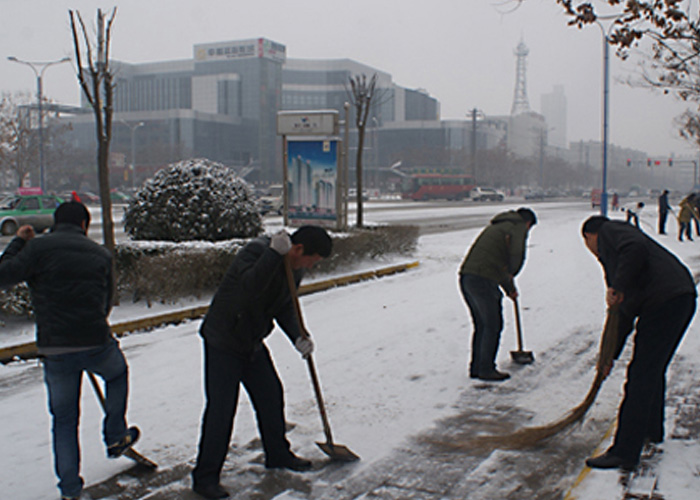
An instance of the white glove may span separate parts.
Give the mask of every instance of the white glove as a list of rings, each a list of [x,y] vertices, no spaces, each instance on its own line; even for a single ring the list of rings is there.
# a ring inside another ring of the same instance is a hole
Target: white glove
[[[272,236],[270,242],[270,248],[271,248],[281,255],[286,255],[292,247],[292,243],[290,238],[288,234],[283,230],[282,230]]]
[[[313,341],[309,338],[302,335],[296,339],[295,343],[295,347],[302,357],[306,358],[312,353],[314,349],[314,345]]]

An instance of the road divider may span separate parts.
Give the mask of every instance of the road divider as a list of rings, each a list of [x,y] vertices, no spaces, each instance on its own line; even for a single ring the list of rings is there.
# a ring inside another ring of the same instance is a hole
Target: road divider
[[[177,324],[184,321],[198,319],[202,317],[207,313],[209,306],[199,306],[181,310],[113,324],[111,330],[115,336],[120,337],[133,332],[154,329],[170,324]],[[406,263],[329,279],[301,285],[299,289],[299,296],[311,294],[337,287],[392,275],[417,267],[419,262]],[[0,363],[7,364],[13,361],[36,358],[38,354],[35,341],[21,344],[0,348]]]

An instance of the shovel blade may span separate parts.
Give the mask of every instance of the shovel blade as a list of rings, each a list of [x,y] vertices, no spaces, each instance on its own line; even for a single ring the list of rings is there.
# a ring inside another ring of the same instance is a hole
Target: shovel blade
[[[518,364],[530,364],[534,362],[534,354],[530,351],[511,351],[511,357],[514,362]]]
[[[346,446],[342,445],[324,442],[316,442],[317,446],[327,455],[333,460],[338,461],[350,462],[360,460],[360,457],[347,448]]]

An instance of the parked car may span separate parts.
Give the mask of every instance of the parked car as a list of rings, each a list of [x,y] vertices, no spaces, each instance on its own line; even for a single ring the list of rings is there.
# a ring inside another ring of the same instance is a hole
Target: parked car
[[[123,192],[116,189],[112,189],[110,193],[110,198],[113,203],[126,204],[131,200],[131,196]]]
[[[259,208],[259,212],[263,215],[270,213],[282,214],[284,204],[283,197],[283,185],[279,184],[273,184],[275,185],[270,185],[264,195],[259,198],[258,202]]]
[[[475,187],[470,191],[470,196],[473,201],[504,201],[504,194],[492,188],[482,187]]]
[[[15,195],[4,198],[0,203],[0,232],[4,235],[14,235],[20,226],[28,224],[33,226],[35,232],[40,233],[53,226],[53,214],[58,205],[63,201],[59,196],[45,195]]]

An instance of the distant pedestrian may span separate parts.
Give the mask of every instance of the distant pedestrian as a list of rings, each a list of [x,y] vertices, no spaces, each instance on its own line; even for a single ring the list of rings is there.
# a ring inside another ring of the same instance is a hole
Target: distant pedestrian
[[[641,453],[646,443],[657,444],[664,441],[664,413],[667,368],[695,312],[696,306],[696,288],[691,273],[675,256],[644,233],[620,221],[612,221],[602,216],[593,216],[582,225],[582,235],[588,249],[596,256],[603,268],[606,286],[606,302],[609,308],[617,308],[619,317],[618,344],[614,359],[618,358],[630,333],[635,330],[633,355],[628,365],[623,399],[618,412],[616,432],[612,446],[603,454],[585,461],[589,467],[605,469],[612,468],[631,470],[638,465]],[[602,369],[607,373],[611,370],[612,364]]]
[[[669,191],[665,189],[659,197],[658,200],[658,212],[659,216],[658,225],[658,233],[662,235],[667,234],[665,228],[669,210],[671,209],[668,200]]]
[[[253,404],[264,451],[266,468],[284,468],[299,471],[310,469],[311,462],[296,456],[290,449],[290,444],[285,436],[285,426],[283,388],[267,348],[263,341],[273,331],[273,319],[302,355],[307,357],[314,348],[313,342],[302,334],[295,310],[285,270],[285,258],[290,263],[298,287],[305,270],[332,252],[332,240],[324,229],[314,226],[302,226],[290,236],[282,231],[272,236],[255,239],[238,251],[213,299],[200,330],[204,345],[204,379],[206,404],[202,419],[198,454],[192,476],[194,491],[207,499],[227,498],[230,494],[220,485],[220,475],[229,448],[239,393],[239,386],[243,385]]]
[[[698,216],[695,206],[695,194],[691,193],[682,200],[679,205],[680,208],[678,216],[679,229],[678,240],[682,242],[684,233],[688,241],[693,241],[692,232],[691,220],[698,217]]]
[[[516,211],[503,212],[495,216],[472,244],[459,270],[460,289],[472,316],[473,326],[471,360],[469,367],[469,377],[489,381],[501,381],[510,378],[510,374],[496,370],[496,356],[498,351],[503,324],[501,300],[503,295],[500,288],[514,301],[519,295],[513,279],[522,268],[525,261],[527,240],[529,231],[537,222],[535,213],[528,208],[521,208]]]
[[[50,234],[36,238],[32,226],[21,226],[0,259],[0,287],[26,281],[29,286],[36,315],[37,349],[42,358],[49,408],[53,421],[52,428],[55,470],[59,480],[58,486],[64,500],[80,498],[84,482],[80,475],[79,422],[81,382],[83,371],[90,371],[102,377],[106,384],[106,411],[102,431],[109,458],[118,458],[138,440],[138,427],[127,428],[126,419],[128,384],[128,368],[117,341],[113,337],[107,320],[112,304],[112,257],[108,251],[87,237],[90,215],[83,203],[72,201],[61,204],[54,212],[54,227]]]
[[[626,215],[626,222],[630,224],[634,224],[636,228],[640,229],[639,218],[641,213],[645,206],[644,202],[639,202],[635,204],[633,203],[629,204],[625,207]]]
[[[612,198],[611,206],[613,211],[617,211],[619,208],[619,196],[617,192],[614,192]]]

